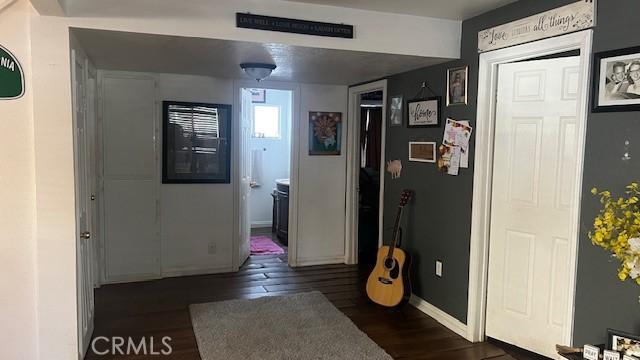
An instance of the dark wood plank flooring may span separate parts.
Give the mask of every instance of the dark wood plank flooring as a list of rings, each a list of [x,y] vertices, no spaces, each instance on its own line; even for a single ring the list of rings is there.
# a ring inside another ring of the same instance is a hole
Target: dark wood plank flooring
[[[96,319],[94,336],[113,336],[130,337],[137,342],[143,336],[153,336],[157,341],[164,336],[171,336],[172,355],[159,357],[170,359],[200,359],[188,309],[189,304],[235,299],[245,299],[317,290],[321,292],[371,338],[396,359],[482,359],[511,360],[516,359],[495,345],[488,343],[472,344],[444,327],[431,318],[409,305],[399,310],[384,309],[370,302],[364,291],[364,285],[369,269],[362,269],[357,266],[337,265],[317,266],[293,269],[286,265],[286,256],[252,256],[238,273],[171,278],[152,281],[104,286],[96,291]],[[140,359],[146,356],[98,355],[89,351],[85,359]]]

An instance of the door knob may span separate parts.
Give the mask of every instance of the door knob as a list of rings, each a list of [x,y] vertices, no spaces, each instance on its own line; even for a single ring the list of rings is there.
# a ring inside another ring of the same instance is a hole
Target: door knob
[[[93,201],[97,198],[96,197],[95,195],[91,195],[90,199]]]
[[[82,232],[80,235],[81,239],[86,240],[90,239],[91,235],[91,233],[87,231],[88,232]]]

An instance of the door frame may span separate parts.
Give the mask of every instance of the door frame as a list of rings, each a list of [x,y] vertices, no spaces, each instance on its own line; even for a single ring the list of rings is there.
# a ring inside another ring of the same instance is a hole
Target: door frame
[[[580,87],[578,97],[576,175],[572,197],[573,203],[571,214],[569,254],[569,267],[571,275],[567,300],[566,323],[563,339],[568,345],[572,342],[579,231],[580,211],[587,118],[589,111],[588,106],[593,30],[586,30],[579,32],[480,54],[479,61],[478,104],[476,127],[476,137],[470,253],[468,304],[467,339],[474,342],[484,341],[485,337],[488,273],[489,245],[489,235],[491,216],[493,150],[494,138],[498,69],[498,65],[574,50],[580,50]]]
[[[241,123],[240,119],[242,101],[240,97],[242,88],[253,88],[292,91],[290,138],[290,176],[288,239],[288,265],[293,267],[297,266],[298,215],[298,180],[300,137],[299,131],[300,127],[300,88],[299,84],[287,82],[234,80],[233,111],[234,121],[232,121],[233,157],[232,173],[233,193],[233,206],[234,222],[233,226],[232,267],[234,271],[238,271],[240,266],[240,248],[241,236],[240,232],[243,216],[240,205],[241,188],[240,173],[240,151]]]
[[[360,95],[375,91],[383,91],[381,130],[380,188],[379,197],[379,212],[378,243],[380,247],[383,242],[384,187],[385,183],[386,139],[387,97],[387,78],[365,84],[349,87],[348,118],[352,120],[347,123],[347,173],[346,198],[345,260],[345,264],[358,264],[358,220],[359,200],[360,140]]]

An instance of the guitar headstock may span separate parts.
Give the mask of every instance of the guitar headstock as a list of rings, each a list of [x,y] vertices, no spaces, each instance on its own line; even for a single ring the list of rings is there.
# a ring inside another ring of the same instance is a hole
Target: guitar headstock
[[[409,202],[413,195],[413,191],[408,189],[404,189],[402,192],[400,202],[400,206],[405,206]]]

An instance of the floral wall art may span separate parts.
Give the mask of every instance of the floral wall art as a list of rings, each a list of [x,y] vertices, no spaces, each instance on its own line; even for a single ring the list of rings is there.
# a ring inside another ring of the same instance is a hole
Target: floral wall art
[[[309,155],[341,155],[342,124],[342,113],[338,112],[309,112]]]

